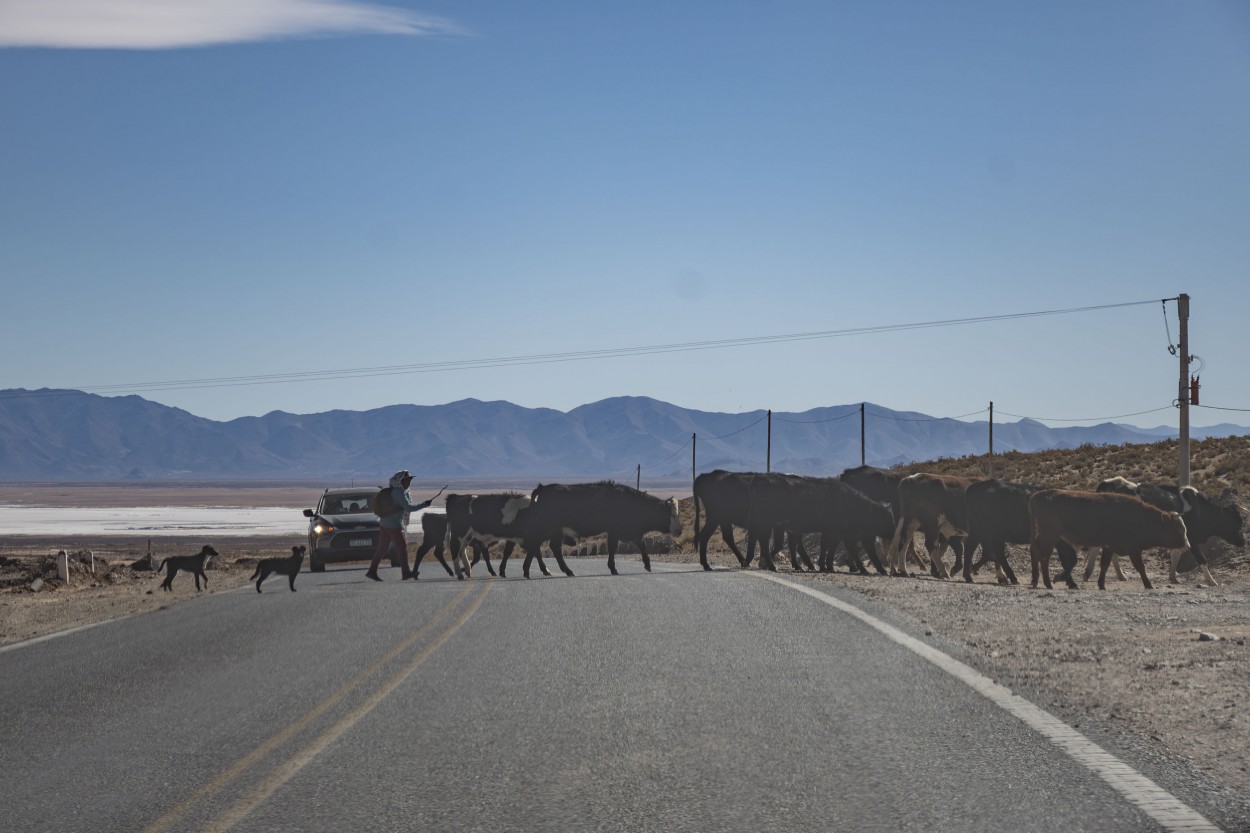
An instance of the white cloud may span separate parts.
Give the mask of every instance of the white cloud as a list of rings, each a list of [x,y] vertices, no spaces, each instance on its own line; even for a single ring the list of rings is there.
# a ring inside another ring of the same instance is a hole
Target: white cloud
[[[356,33],[414,35],[463,34],[460,28],[445,20],[420,15],[403,9],[346,0],[0,0],[0,46],[76,48],[163,49],[284,38]]]

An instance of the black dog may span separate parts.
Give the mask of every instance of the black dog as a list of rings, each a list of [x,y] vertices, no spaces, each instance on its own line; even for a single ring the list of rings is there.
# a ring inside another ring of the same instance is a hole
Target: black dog
[[[172,581],[180,569],[192,573],[195,578],[196,590],[201,591],[200,578],[204,579],[204,590],[208,583],[204,568],[205,563],[209,557],[217,556],[219,554],[210,546],[205,544],[200,553],[190,556],[181,556],[169,557],[163,560],[157,570],[158,574],[168,566],[167,575],[160,588],[168,591],[172,590]]]
[[[261,592],[261,583],[272,573],[289,576],[290,591],[295,592],[295,579],[301,568],[306,550],[305,546],[292,546],[292,556],[268,558],[259,560],[255,573],[250,577],[256,580],[257,593]]]

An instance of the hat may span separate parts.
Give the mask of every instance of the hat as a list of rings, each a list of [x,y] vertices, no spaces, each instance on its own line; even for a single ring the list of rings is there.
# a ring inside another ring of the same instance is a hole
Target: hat
[[[400,470],[391,476],[389,482],[389,486],[393,487],[402,485],[402,480],[413,478],[409,471],[405,470]]]

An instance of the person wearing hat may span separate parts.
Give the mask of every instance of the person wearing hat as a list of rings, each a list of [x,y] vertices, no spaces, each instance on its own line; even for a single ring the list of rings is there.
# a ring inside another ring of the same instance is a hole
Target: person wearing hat
[[[409,579],[413,575],[410,570],[406,540],[403,527],[403,519],[406,513],[426,508],[433,504],[431,499],[418,504],[412,504],[406,490],[412,482],[412,475],[406,470],[401,470],[392,475],[388,483],[393,511],[383,516],[379,516],[379,543],[365,577],[375,581],[381,581],[378,571],[381,560],[389,551],[392,545],[396,548],[402,569],[402,579]]]

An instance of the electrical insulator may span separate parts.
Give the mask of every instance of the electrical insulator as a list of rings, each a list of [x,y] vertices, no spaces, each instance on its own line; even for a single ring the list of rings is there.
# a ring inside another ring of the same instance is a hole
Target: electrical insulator
[[[1200,386],[1199,381],[1200,377],[1192,376],[1190,383],[1190,405],[1199,405],[1199,390]]]

